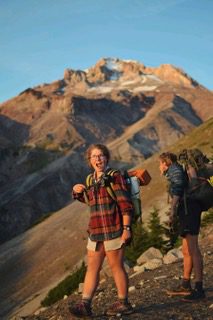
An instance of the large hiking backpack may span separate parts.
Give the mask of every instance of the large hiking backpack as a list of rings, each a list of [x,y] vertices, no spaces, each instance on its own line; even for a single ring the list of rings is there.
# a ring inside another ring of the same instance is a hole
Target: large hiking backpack
[[[198,149],[185,149],[181,151],[178,157],[179,161],[183,166],[183,167],[188,174],[188,186],[186,192],[186,197],[199,202],[201,205],[203,211],[206,211],[212,207],[213,207],[213,187],[212,183],[213,175],[213,164],[211,164],[208,158]],[[190,177],[189,173],[191,167],[196,171],[196,176]]]
[[[151,176],[149,174],[147,170],[141,169],[137,169],[135,170],[125,171],[121,173],[125,180],[129,194],[130,197],[133,204],[134,211],[132,219],[133,219],[133,223],[140,219],[141,220],[142,219],[141,200],[140,186],[144,186],[148,184],[151,180]],[[107,191],[111,198],[116,201],[116,193],[115,195],[113,184],[114,186],[114,179],[113,177],[116,172],[120,172],[121,171],[110,169],[108,170],[107,170],[104,176],[104,180]],[[89,188],[92,186],[93,176],[93,174],[89,174],[86,179],[86,187]]]

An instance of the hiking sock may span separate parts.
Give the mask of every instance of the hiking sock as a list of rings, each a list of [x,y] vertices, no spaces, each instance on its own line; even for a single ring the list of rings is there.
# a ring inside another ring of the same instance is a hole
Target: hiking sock
[[[203,291],[203,282],[201,281],[197,282],[195,282],[195,290],[199,291]]]
[[[191,287],[190,279],[184,279],[183,277],[182,283],[182,287],[186,289]]]
[[[127,297],[125,298],[118,298],[119,301],[123,304],[128,304],[128,298]]]
[[[91,298],[83,297],[82,298],[82,302],[85,304],[90,307],[91,305],[92,299]]]

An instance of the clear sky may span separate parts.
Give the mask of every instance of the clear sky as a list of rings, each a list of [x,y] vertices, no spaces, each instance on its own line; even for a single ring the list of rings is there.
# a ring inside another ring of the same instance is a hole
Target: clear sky
[[[147,66],[156,67],[163,63],[169,63],[181,68],[197,81],[208,89],[213,90],[213,0],[0,0],[0,103],[11,98],[27,88],[61,79],[66,68],[77,69],[85,69],[92,66],[102,57],[112,57],[131,60],[137,60]]]

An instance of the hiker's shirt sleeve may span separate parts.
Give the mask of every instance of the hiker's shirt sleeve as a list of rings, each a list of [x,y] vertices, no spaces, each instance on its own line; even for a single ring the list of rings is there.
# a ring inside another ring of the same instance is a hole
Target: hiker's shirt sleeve
[[[115,193],[118,207],[120,208],[120,211],[122,215],[127,215],[131,216],[133,213],[133,207],[132,202],[130,198],[129,193],[127,189],[126,183],[123,177],[120,173],[116,173],[114,176],[114,181],[113,190]]]
[[[168,177],[169,185],[169,191],[172,197],[173,196],[177,196],[181,197],[183,195],[185,186],[185,178],[184,173],[180,165],[172,164],[169,168],[166,174],[167,179]]]

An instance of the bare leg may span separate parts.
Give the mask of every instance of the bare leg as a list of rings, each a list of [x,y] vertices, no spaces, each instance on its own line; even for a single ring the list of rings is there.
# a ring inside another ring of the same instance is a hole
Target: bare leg
[[[125,270],[123,261],[124,255],[124,248],[117,249],[119,250],[106,251],[106,255],[113,274],[114,280],[117,288],[118,294],[119,299],[123,299],[127,298],[128,294],[128,279],[127,274]]]
[[[98,251],[94,251],[88,250],[87,256],[88,258],[88,262],[87,271],[85,276],[83,292],[83,298],[92,299],[99,282],[99,275],[105,256],[105,252],[104,247],[102,243],[101,242],[98,248]]]
[[[195,282],[202,282],[203,278],[203,260],[199,247],[198,240],[198,236],[196,235],[188,235],[186,236],[186,240],[188,247],[189,253],[191,257],[195,276]]]
[[[189,253],[192,259],[194,273],[195,275],[195,287],[193,291],[188,295],[184,297],[183,301],[187,302],[191,302],[205,298],[205,293],[203,289],[203,281],[202,283],[203,275],[203,261],[201,253],[199,248],[198,237],[197,235],[188,235],[186,236],[186,240],[188,247]]]
[[[193,262],[192,257],[190,254],[187,240],[185,239],[187,238],[183,238],[182,243],[183,262],[183,278],[187,280],[190,280],[191,275],[193,266]]]

